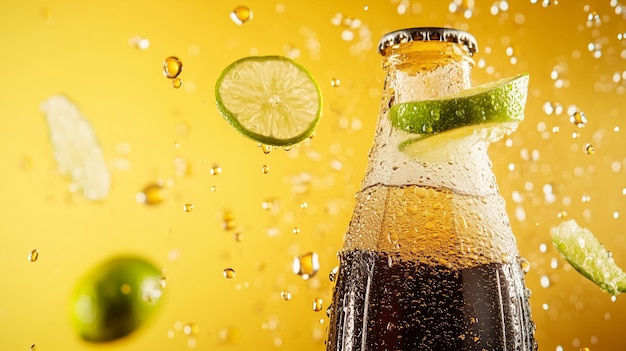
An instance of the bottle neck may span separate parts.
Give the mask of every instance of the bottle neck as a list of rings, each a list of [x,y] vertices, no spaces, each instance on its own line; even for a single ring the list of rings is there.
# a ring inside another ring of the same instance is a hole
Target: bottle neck
[[[443,42],[417,42],[404,43],[387,48],[384,52],[383,67],[386,73],[374,144],[370,152],[368,170],[362,185],[363,189],[377,184],[393,186],[418,185],[436,188],[447,188],[459,193],[467,193],[475,195],[491,194],[496,192],[495,182],[487,152],[488,143],[484,138],[471,136],[460,138],[451,138],[441,145],[417,154],[408,153],[399,149],[401,143],[418,135],[408,133],[393,127],[388,114],[391,107],[396,104],[413,101],[437,99],[458,93],[471,87],[471,70],[474,64],[467,51],[459,44]],[[461,181],[461,175],[464,179],[479,178],[471,181]]]

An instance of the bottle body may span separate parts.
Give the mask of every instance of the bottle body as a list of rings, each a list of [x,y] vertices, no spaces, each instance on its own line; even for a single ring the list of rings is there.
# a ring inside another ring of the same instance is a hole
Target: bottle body
[[[461,137],[413,156],[398,151],[398,144],[409,137],[405,132],[394,129],[387,116],[389,108],[395,103],[446,96],[470,87],[471,60],[457,43],[403,43],[385,57],[386,76],[376,134],[362,188],[357,194],[354,212],[339,255],[340,266],[334,291],[327,350],[340,351],[369,350],[504,351],[536,349],[528,299],[529,295],[523,280],[524,270],[509,223],[503,198],[499,195],[487,151],[489,140],[481,132]]]

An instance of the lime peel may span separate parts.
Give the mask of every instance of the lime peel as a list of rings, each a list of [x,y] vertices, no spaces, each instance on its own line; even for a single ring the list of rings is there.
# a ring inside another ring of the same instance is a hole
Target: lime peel
[[[621,268],[618,267],[611,255],[598,240],[589,229],[582,228],[573,220],[569,220],[551,228],[553,244],[556,248],[571,265],[576,270],[585,277],[593,282],[603,290],[612,295],[617,295],[622,292],[626,292],[626,275]]]
[[[287,146],[299,143],[312,135],[320,119],[322,107],[321,89],[313,77],[305,68],[289,58],[281,56],[251,56],[237,60],[224,69],[217,81],[215,89],[217,107],[223,117],[239,132],[249,138],[266,145],[279,146]]]
[[[491,123],[518,122],[523,120],[528,88],[529,74],[521,74],[516,76],[480,85],[441,99],[404,102],[391,107],[389,114],[393,126],[410,134],[419,134],[423,137],[461,127]]]

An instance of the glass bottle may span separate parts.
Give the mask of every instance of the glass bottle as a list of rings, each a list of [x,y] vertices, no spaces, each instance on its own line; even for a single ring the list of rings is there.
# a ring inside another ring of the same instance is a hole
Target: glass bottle
[[[380,42],[379,51],[383,56],[383,67],[386,75],[374,143],[369,155],[368,167],[340,253],[340,267],[334,292],[327,349],[335,351],[372,350],[498,351],[533,350],[537,348],[528,300],[530,293],[524,284],[524,261],[519,255],[503,200],[499,193],[487,151],[488,143],[496,138],[485,128],[476,128],[474,132],[438,138],[446,142],[429,142],[428,147],[413,153],[399,151],[398,144],[414,136],[393,127],[388,117],[390,107],[398,103],[427,99],[437,99],[471,87],[472,56],[477,47],[474,38],[466,32],[442,28],[411,28],[388,33]]]

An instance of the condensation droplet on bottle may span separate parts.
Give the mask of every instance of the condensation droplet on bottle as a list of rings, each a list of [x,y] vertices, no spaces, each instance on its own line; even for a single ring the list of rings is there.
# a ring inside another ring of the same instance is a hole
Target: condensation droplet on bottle
[[[587,124],[587,120],[585,115],[584,112],[580,111],[575,111],[570,117],[570,123],[574,124],[580,128],[584,127]]]
[[[238,6],[230,13],[230,17],[233,22],[238,25],[242,25],[253,18],[253,13],[251,9],[249,7],[245,6]]]
[[[595,149],[593,145],[591,144],[586,144],[585,147],[585,153],[589,155],[591,155],[595,153]]]
[[[301,277],[306,280],[312,277],[318,272],[320,268],[319,257],[317,253],[313,252],[309,252],[294,258],[293,265],[292,263],[293,272]]]
[[[525,258],[521,258],[520,263],[520,267],[523,273],[527,273],[530,271],[531,265],[529,261]]]
[[[172,79],[177,78],[183,70],[183,66],[182,62],[178,57],[174,56],[168,56],[163,62],[163,73],[167,78]]]
[[[281,291],[280,295],[283,300],[287,301],[291,300],[292,296],[292,294],[288,291],[284,290],[282,291]]]
[[[329,274],[329,279],[332,283],[333,282],[336,280],[338,272],[339,272],[339,266],[334,266],[336,267],[332,268]]]
[[[147,205],[157,205],[163,202],[165,197],[164,193],[164,189],[163,185],[159,182],[154,182],[147,185],[143,188],[141,192],[137,193],[136,198],[136,202],[143,203]]]
[[[233,278],[236,276],[236,273],[234,269],[230,268],[227,268],[223,270],[223,276],[228,279],[232,279]]]
[[[323,300],[320,298],[315,298],[313,301],[312,305],[313,311],[318,312],[322,310],[323,308]]]
[[[264,174],[268,174],[270,171],[270,167],[267,165],[263,165],[262,168],[262,173]]]
[[[215,164],[211,167],[210,172],[210,174],[213,175],[218,175],[222,173],[222,169],[219,165]]]
[[[33,249],[28,255],[28,260],[31,262],[36,262],[38,259],[39,255],[39,251],[37,249]]]

